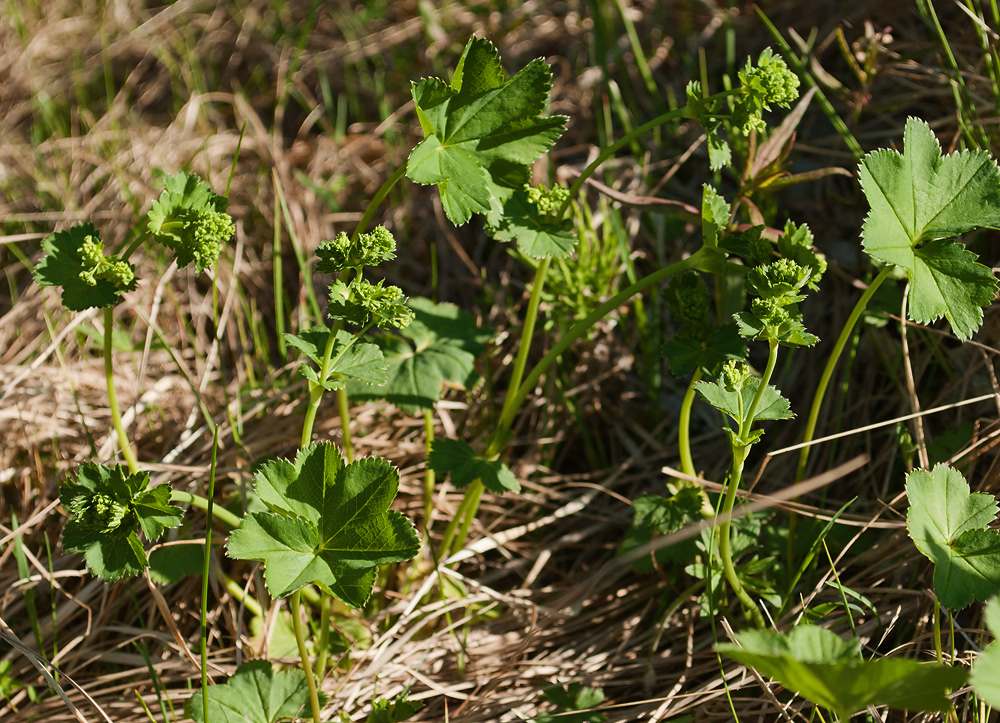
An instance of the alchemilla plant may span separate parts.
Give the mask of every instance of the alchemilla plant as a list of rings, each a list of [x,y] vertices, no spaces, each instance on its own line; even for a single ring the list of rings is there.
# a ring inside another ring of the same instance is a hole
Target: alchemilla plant
[[[742,507],[751,474],[777,424],[802,427],[796,482],[804,480],[825,394],[873,296],[892,279],[907,286],[904,324],[926,326],[943,318],[957,343],[973,339],[1000,287],[992,271],[962,242],[965,232],[1000,228],[1000,168],[985,149],[945,153],[927,122],[907,119],[901,149],[860,154],[856,177],[870,210],[860,230],[861,248],[871,260],[871,278],[832,339],[820,341],[810,316],[824,295],[830,263],[816,247],[816,229],[769,211],[763,200],[788,151],[811,95],[799,100],[800,77],[770,48],[745,61],[723,91],[711,94],[706,81],[689,83],[678,105],[597,149],[570,185],[544,173],[571,119],[551,112],[552,68],[539,58],[510,74],[491,41],[473,36],[446,77],[416,79],[410,90],[421,138],[369,201],[355,228],[318,243],[301,263],[303,290],[321,276],[327,286],[280,341],[291,362],[273,375],[297,391],[302,426],[281,454],[253,466],[237,514],[215,502],[219,429],[209,420],[213,454],[206,497],[150,481],[155,464],[129,437],[117,399],[112,350],[116,311],[143,283],[135,255],[141,250],[213,278],[228,257],[236,227],[226,199],[191,172],[164,177],[162,192],[124,239],[105,239],[96,221],[79,223],[45,237],[34,277],[39,285],[58,287],[63,308],[75,314],[99,308],[107,399],[116,445],[114,458],[81,462],[61,483],[62,547],[109,584],[148,572],[150,543],[189,534],[194,509],[204,512],[201,688],[186,700],[183,714],[198,723],[358,720],[331,703],[337,689],[337,621],[379,612],[373,631],[391,630],[402,613],[388,602],[396,594],[448,610],[421,622],[421,636],[446,621],[449,632],[478,623],[481,608],[470,607],[456,624],[447,597],[463,586],[458,570],[487,492],[503,505],[539,483],[519,477],[509,455],[523,406],[538,390],[571,404],[559,361],[609,317],[652,291],[668,313],[669,337],[646,342],[681,385],[675,417],[655,428],[680,460],[664,494],[638,495],[619,551],[649,583],[655,573],[713,622],[725,617],[734,634],[716,645],[720,667],[738,662],[811,703],[817,720],[846,719],[873,706],[955,715],[955,692],[969,690],[985,705],[1000,706],[998,643],[964,661],[945,653],[940,614],[986,604],[985,629],[1000,635],[1000,539],[997,500],[972,488],[957,466],[944,463],[898,475],[909,504],[905,527],[918,552],[932,564],[936,661],[880,653],[854,626],[855,611],[868,600],[836,579],[843,605],[811,609],[803,593],[850,502],[815,528],[802,556],[799,519],[774,517]],[[682,122],[701,127],[714,184],[702,185],[686,214],[700,232],[695,242],[642,277],[624,260],[628,282],[540,334],[546,306],[562,303],[547,285],[556,272],[569,279],[592,235],[595,210],[583,191],[598,171],[627,145]],[[417,296],[387,281],[407,225],[372,223],[398,183],[434,186],[444,219],[457,226],[475,222],[531,275],[511,356],[483,354],[498,335],[460,307]],[[222,677],[208,665],[207,604],[212,560],[220,580],[261,621],[278,605],[286,608],[299,661],[294,668],[251,659]],[[422,507],[413,519],[394,508],[402,472],[358,438],[354,403],[375,399],[422,418]],[[556,681],[544,688],[549,710],[537,720],[605,720],[604,693],[579,681]],[[701,418],[715,425],[710,433],[724,442],[726,471],[717,488],[703,478],[691,432]],[[823,367],[807,413],[782,392],[792,361],[808,358]],[[487,382],[482,415],[457,425],[441,403],[448,390],[472,391]],[[387,699],[366,693],[372,721],[404,721],[420,713],[405,691]],[[463,492],[458,504],[440,504],[443,481]],[[773,126],[772,118],[795,104],[790,125]],[[768,541],[767,526],[781,526],[781,546]],[[215,525],[225,527],[225,545],[212,545]],[[836,612],[851,630],[821,623]],[[318,424],[328,412],[340,427]],[[644,330],[660,323],[642,313]],[[722,170],[740,179],[735,192]],[[390,566],[414,561],[395,576]]]

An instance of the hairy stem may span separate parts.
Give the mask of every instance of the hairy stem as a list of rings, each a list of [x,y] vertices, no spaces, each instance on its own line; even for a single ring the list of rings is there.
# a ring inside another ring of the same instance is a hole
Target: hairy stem
[[[114,383],[112,347],[113,307],[106,307],[104,314],[104,340],[103,349],[105,377],[107,389],[109,407],[114,427],[122,454],[126,461],[131,474],[136,474],[139,470],[138,462],[125,431],[122,421]]]
[[[301,615],[301,589],[294,591],[290,598],[290,610],[292,617],[293,627],[302,666],[307,682],[312,718],[313,723],[321,723],[320,714],[321,712],[317,689],[312,667],[307,650]]]

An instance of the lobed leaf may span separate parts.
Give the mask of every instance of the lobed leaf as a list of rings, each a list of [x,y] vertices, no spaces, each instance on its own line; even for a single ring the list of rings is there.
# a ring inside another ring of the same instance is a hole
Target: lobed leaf
[[[812,625],[799,625],[786,635],[769,631],[749,631],[736,635],[739,644],[717,644],[719,652],[778,681],[787,688],[815,703],[833,711],[843,720],[871,705],[881,705],[917,712],[946,712],[952,707],[947,693],[964,684],[968,676],[967,671],[936,663],[927,664],[908,659],[887,657],[874,660],[863,660],[858,657],[859,642],[855,639],[845,641],[832,631]]]
[[[273,596],[285,596],[309,584],[315,584],[353,607],[362,607],[371,594],[377,565],[411,559],[419,551],[419,541],[412,524],[403,515],[388,509],[398,489],[398,471],[382,458],[363,458],[345,466],[337,448],[328,442],[303,447],[293,462],[278,459],[262,467],[255,480],[255,490],[271,511],[248,513],[241,528],[232,532],[226,550],[235,559],[259,560],[265,564],[265,583]]]
[[[970,487],[960,472],[944,464],[937,464],[930,473],[917,469],[908,475],[905,488],[911,505],[907,517],[908,533],[919,551],[934,563],[934,590],[942,605],[954,609],[963,608],[977,599],[983,601],[1000,592],[1000,533],[987,527],[995,518],[999,509],[996,501],[990,494],[970,493]]]
[[[269,661],[257,660],[242,664],[225,684],[211,686],[208,690],[208,710],[204,705],[203,696],[200,690],[185,702],[185,715],[198,723],[274,723],[281,721],[294,720],[309,706],[309,693],[304,671],[295,668],[275,673]],[[321,706],[326,700],[326,695],[319,692]]]
[[[867,154],[859,166],[861,185],[871,207],[863,228],[863,246],[873,258],[908,269],[912,289],[909,314],[914,321],[926,323],[945,316],[960,339],[968,339],[982,324],[982,307],[988,305],[996,295],[998,285],[989,268],[977,263],[975,254],[949,239],[976,228],[1000,228],[1000,170],[990,154],[982,150],[956,152],[942,157],[940,145],[927,123],[910,117],[904,129],[904,154],[888,149]]]
[[[67,230],[54,233],[43,240],[43,248],[46,254],[34,270],[35,281],[42,286],[58,286],[62,288],[61,300],[64,307],[72,311],[81,311],[92,308],[103,308],[112,306],[120,300],[122,293],[133,290],[136,286],[133,267],[115,256],[103,257],[103,244],[95,227],[88,223],[80,223]],[[95,254],[87,251],[99,251],[100,257],[94,258]]]
[[[487,40],[473,37],[467,44],[450,85],[439,79],[424,79],[413,85],[412,92],[425,138],[412,152],[407,163],[407,176],[417,183],[438,185],[444,210],[450,220],[459,225],[466,223],[473,213],[485,214],[490,225],[498,225],[503,213],[503,199],[509,197],[514,188],[503,176],[510,174],[507,165],[527,166],[552,146],[565,128],[566,117],[541,118],[551,85],[551,72],[541,59],[534,60],[511,78],[505,78],[496,48]]]
[[[707,402],[730,417],[741,427],[744,423],[750,406],[761,381],[755,377],[747,380],[740,390],[729,391],[720,382],[698,382],[695,386],[697,393]],[[788,400],[772,385],[766,386],[753,419],[748,421],[751,425],[754,421],[787,419],[793,417]]]
[[[506,464],[498,460],[488,460],[479,455],[464,441],[452,439],[438,438],[433,441],[428,458],[428,465],[438,473],[450,473],[452,483],[457,487],[464,487],[477,479],[481,480],[484,486],[491,491],[501,494],[508,491],[516,493],[521,489],[518,480]]]

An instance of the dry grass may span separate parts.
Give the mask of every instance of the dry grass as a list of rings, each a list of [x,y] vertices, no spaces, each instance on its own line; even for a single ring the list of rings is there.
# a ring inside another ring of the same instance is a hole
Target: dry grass
[[[420,136],[407,95],[410,79],[446,72],[470,32],[494,38],[510,68],[542,55],[555,66],[554,111],[572,116],[555,162],[582,168],[606,111],[601,63],[637,117],[647,118],[667,99],[648,95],[627,46],[615,4],[600,4],[613,33],[607,58],[592,56],[595,28],[586,3],[454,4],[391,2],[365,16],[346,3],[300,3],[179,1],[170,5],[88,0],[9,4],[0,24],[0,259],[7,284],[0,301],[0,617],[27,647],[35,646],[25,593],[33,590],[43,650],[117,723],[148,720],[135,695],[162,721],[161,704],[180,712],[200,673],[186,652],[197,650],[199,585],[191,579],[156,590],[142,580],[104,585],[59,547],[58,482],[83,461],[108,459],[112,451],[99,350],[100,315],[63,313],[56,295],[30,282],[44,234],[92,218],[108,241],[120,242],[157,193],[159,174],[191,168],[222,190],[238,149],[230,209],[237,222],[236,245],[217,273],[218,324],[214,323],[212,283],[146,258],[139,287],[115,313],[135,351],[115,357],[120,402],[152,480],[203,493],[212,451],[204,414],[221,427],[219,467],[226,495],[247,484],[255,461],[295,450],[304,407],[303,387],[277,349],[277,309],[292,330],[302,321],[308,283],[295,260],[338,231],[352,229],[368,199]],[[657,400],[649,400],[633,317],[625,314],[574,351],[560,379],[574,417],[549,384],[527,407],[518,424],[510,462],[527,489],[518,499],[486,499],[465,561],[453,573],[467,595],[438,602],[428,577],[404,595],[395,577],[386,579],[386,606],[365,621],[373,640],[328,677],[329,717],[343,710],[358,721],[373,693],[388,696],[407,688],[426,704],[417,721],[516,721],[538,714],[543,684],[575,682],[604,688],[609,721],[722,720],[806,720],[811,707],[712,652],[730,626],[701,618],[695,596],[671,578],[636,576],[614,553],[630,521],[629,499],[664,487],[663,465],[677,466],[671,416],[683,391],[667,374]],[[927,568],[902,530],[904,458],[895,436],[883,430],[847,438],[812,455],[815,474],[864,452],[871,463],[804,502],[804,515],[826,515],[856,496],[834,564],[840,581],[872,600],[880,614],[858,613],[858,632],[870,649],[926,659],[932,648]],[[779,28],[818,29],[816,61],[845,86],[830,95],[867,149],[899,137],[906,113],[932,118],[945,133],[955,115],[932,37],[907,4],[857,2],[842,32],[863,53],[887,40],[876,33],[891,23],[893,37],[865,82],[849,72],[836,44],[834,3],[775,2],[767,10]],[[440,298],[457,302],[500,331],[489,365],[499,389],[518,337],[528,273],[473,225],[456,229],[445,222],[434,190],[411,186],[393,195],[383,218],[404,246],[389,276],[411,295],[431,295],[430,259],[437,258]],[[713,79],[723,70],[726,33],[735,32],[738,60],[769,42],[748,3],[728,13],[707,2],[627,3],[657,83],[679,95],[705,49]],[[857,236],[863,212],[853,181],[835,178],[780,197],[782,211],[817,228],[817,242],[837,266],[825,282],[824,303],[806,310],[811,330],[832,339],[858,294]],[[898,322],[867,328],[820,427],[830,432],[911,413],[913,401],[900,366]],[[924,409],[994,391],[999,319],[990,310],[976,346],[958,346],[936,331],[909,330],[910,360]],[[694,129],[682,127],[640,158],[623,157],[611,182],[620,191],[647,194],[664,169],[675,175],[659,193],[697,204],[706,166]],[[362,452],[384,454],[403,471],[399,508],[415,519],[422,513],[422,424],[390,408],[358,408],[355,433]],[[212,674],[219,678],[259,652],[248,630],[249,615],[215,580],[209,618]],[[968,420],[976,425],[969,473],[975,490],[997,493],[996,408],[985,402],[933,416],[924,425],[932,439]],[[684,224],[657,225],[627,208],[623,215],[640,272],[694,237]],[[853,164],[815,108],[800,129],[801,159],[810,166]],[[797,351],[776,381],[800,411],[806,407],[818,372],[813,351]],[[712,416],[701,411],[694,457],[708,480],[723,479],[725,447]],[[32,704],[21,690],[4,702],[2,720],[74,720],[67,706],[54,695]],[[443,431],[479,429],[491,399],[483,393],[441,405]],[[794,475],[792,454],[770,459],[753,492],[775,493]],[[801,598],[810,605],[840,600],[823,559]],[[45,689],[25,656],[10,648],[14,679]],[[798,427],[788,424],[767,429],[772,450],[798,442]],[[220,564],[260,596],[259,575],[222,557]],[[943,14],[958,47],[975,50],[958,13]],[[448,519],[461,495],[446,485],[437,498],[437,519]],[[336,440],[340,432],[334,410],[327,406],[316,435]],[[100,717],[63,677],[61,683],[89,721]],[[20,534],[29,569],[19,573],[12,539]],[[274,267],[279,258],[285,300],[275,303]],[[203,517],[194,515],[185,536],[204,538]],[[967,609],[955,622],[967,631],[978,619]],[[594,231],[602,234],[611,220],[598,213]],[[802,609],[794,606],[778,624],[786,627]],[[288,212],[276,213],[278,187]],[[896,713],[880,720],[922,720]]]

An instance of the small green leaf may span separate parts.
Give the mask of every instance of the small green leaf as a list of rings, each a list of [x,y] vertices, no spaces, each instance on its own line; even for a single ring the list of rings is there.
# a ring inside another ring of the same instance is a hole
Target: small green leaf
[[[731,417],[739,426],[743,425],[745,418],[759,385],[759,379],[751,377],[739,391],[729,391],[719,382],[698,382],[695,386],[697,393],[709,404]],[[787,419],[793,417],[788,400],[772,385],[768,385],[764,391],[753,419],[748,422]]]
[[[170,486],[163,484],[148,490],[149,473],[128,474],[126,469],[120,466],[114,468],[88,463],[78,468],[76,481],[66,481],[60,489],[60,501],[73,515],[63,529],[63,547],[69,553],[83,553],[86,564],[92,573],[106,580],[113,581],[127,575],[139,575],[148,565],[148,559],[138,536],[140,530],[151,541],[158,539],[166,528],[178,526],[182,520],[182,510],[169,504]]]
[[[183,544],[172,544],[158,547],[149,554],[149,573],[152,580],[161,585],[169,585],[175,583],[188,576],[200,575],[203,569],[204,555],[204,545],[200,543],[185,543]]]
[[[398,335],[381,335],[376,340],[389,366],[386,386],[376,389],[369,385],[351,384],[349,390],[351,397],[361,399],[382,398],[409,413],[416,414],[433,407],[434,403],[441,398],[446,387],[471,388],[477,383],[479,377],[475,370],[475,361],[493,334],[476,326],[474,317],[452,304],[437,304],[425,298],[411,298],[409,304],[415,319]]]
[[[345,466],[336,446],[323,442],[302,448],[294,461],[276,460],[265,464],[255,477],[255,490],[271,511],[250,513],[244,519],[242,527],[231,534],[227,547],[230,557],[265,562],[265,582],[272,595],[283,597],[309,584],[315,584],[353,607],[361,608],[370,597],[377,565],[413,559],[420,547],[412,522],[389,508],[398,488],[398,471],[382,458],[364,458]]]
[[[845,641],[830,630],[810,625],[799,625],[786,635],[769,631],[749,631],[736,635],[739,644],[721,644],[716,647],[719,652],[776,680],[786,687],[816,704],[834,711],[842,721],[871,705],[880,705],[916,712],[947,712],[952,706],[947,694],[965,683],[968,676],[966,671],[941,664],[926,664],[903,658],[883,658],[865,661],[858,658],[859,642],[855,639]]]
[[[557,219],[539,209],[538,205],[530,200],[528,192],[523,186],[514,192],[504,205],[503,215],[498,224],[489,228],[489,232],[495,239],[503,241],[516,240],[519,248],[524,254],[535,259],[546,258],[560,258],[569,256],[577,241],[571,218]]]
[[[907,517],[908,532],[918,550],[935,563],[933,583],[935,592],[943,606],[954,609],[962,608],[977,600],[983,601],[1000,592],[1000,533],[986,527],[997,517],[998,505],[992,495],[981,493],[970,494],[970,487],[959,471],[938,463],[931,472],[916,469],[907,477],[906,490],[911,505]]]
[[[226,683],[208,687],[208,711],[204,709],[203,695],[200,690],[185,702],[185,715],[198,723],[275,723],[281,721],[297,720],[309,706],[309,695],[305,672],[296,668],[274,673],[270,662],[259,660],[242,664]],[[320,691],[320,704],[325,704],[326,696]]]
[[[452,483],[457,487],[464,487],[477,479],[481,480],[485,487],[496,493],[512,492],[516,493],[520,491],[520,484],[507,465],[498,460],[487,460],[478,455],[465,441],[443,438],[433,440],[428,460],[430,467],[439,473],[450,473]]]
[[[551,73],[541,58],[531,62],[510,79],[505,80],[497,50],[489,41],[473,37],[466,46],[450,85],[439,79],[425,79],[413,85],[413,96],[425,138],[411,153],[407,166],[407,176],[417,183],[438,185],[446,215],[455,224],[462,225],[475,213],[485,214],[490,225],[498,225],[503,212],[502,200],[510,194],[510,186],[504,177],[506,164],[525,167],[550,148],[565,128],[566,117],[541,118],[551,85]]]
[[[1000,228],[1000,170],[989,153],[981,150],[956,152],[942,157],[940,145],[927,123],[909,117],[904,130],[904,154],[888,149],[867,154],[859,166],[861,185],[871,207],[862,233],[865,250],[877,260],[907,268],[912,286],[909,315],[913,320],[923,323],[945,316],[960,339],[967,339],[981,326],[982,308],[992,301],[997,291],[997,282],[989,268],[976,262],[976,256],[950,239],[975,228]]]
[[[72,311],[81,311],[92,308],[104,308],[116,304],[124,292],[133,290],[136,286],[134,267],[115,256],[103,256],[104,246],[95,227],[88,223],[80,223],[65,231],[57,232],[43,239],[43,248],[47,254],[35,268],[34,277],[40,286],[62,286],[61,299],[64,307]]]
[[[336,334],[330,357],[331,362],[326,380],[321,382],[316,370],[304,364],[298,369],[301,374],[315,383],[320,384],[327,390],[344,389],[349,379],[376,386],[384,385],[388,378],[388,364],[385,360],[381,350],[377,344],[357,339],[350,333],[339,329]],[[284,338],[289,345],[300,350],[321,367],[326,346],[331,330],[322,327],[305,330],[298,335],[285,334]]]
[[[703,184],[702,214],[702,232],[704,245],[712,247],[718,246],[720,232],[725,231],[729,224],[730,218],[730,205],[710,184]]]
[[[423,706],[423,702],[410,700],[405,692],[391,699],[377,698],[372,703],[372,710],[366,719],[366,723],[403,723],[413,717]]]
[[[702,519],[700,512],[703,502],[703,491],[693,486],[683,486],[674,494],[669,497],[658,495],[641,495],[632,502],[633,521],[618,549],[619,557],[651,541],[656,537],[668,534]],[[696,540],[691,539],[657,550],[654,554],[657,565],[663,566],[672,561],[690,562],[696,554]],[[653,554],[632,561],[633,568],[638,572],[650,574],[654,572]]]

